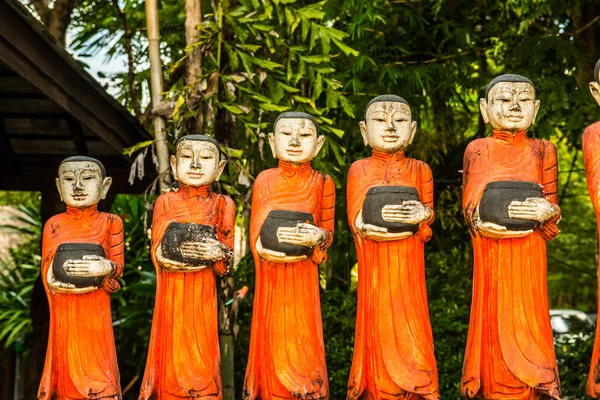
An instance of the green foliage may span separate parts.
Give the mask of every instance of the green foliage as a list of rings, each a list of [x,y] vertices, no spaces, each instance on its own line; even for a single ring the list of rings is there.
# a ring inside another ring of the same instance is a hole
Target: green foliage
[[[561,382],[563,398],[573,400],[582,400],[590,398],[584,395],[589,371],[594,341],[594,333],[591,329],[589,332],[583,332],[576,335],[569,335],[569,337],[559,338],[555,341],[555,352],[559,367],[559,371]]]
[[[121,373],[121,383],[124,388],[129,388],[123,398],[137,398],[143,374],[149,341],[156,285],[156,277],[153,265],[149,256],[150,240],[148,234],[149,224],[146,199],[140,196],[117,195],[111,211],[120,216],[123,220],[125,236],[125,267],[124,274],[120,281],[122,289],[111,296],[116,345],[119,356],[119,365]]]
[[[32,328],[32,323],[30,313],[31,295],[39,270],[41,259],[39,255],[39,242],[32,241],[12,252],[14,264],[2,262],[0,274],[0,343],[3,344],[0,353],[6,348],[14,346],[17,351],[21,351],[25,342],[29,339]]]
[[[183,0],[160,1],[161,49],[170,76],[175,76],[191,50],[200,47],[203,57],[199,107],[190,106],[191,88],[176,80],[166,88],[166,97],[176,101],[177,110],[169,125],[169,140],[199,128],[224,143],[231,159],[219,185],[236,200],[239,214],[248,215],[252,179],[262,170],[275,164],[265,140],[275,116],[286,109],[309,111],[321,122],[327,140],[313,167],[332,175],[338,189],[335,239],[323,272],[325,284],[321,299],[332,399],[343,398],[351,361],[356,294],[351,275],[357,259],[346,219],[345,179],[350,163],[369,155],[356,126],[368,101],[377,94],[396,93],[408,99],[419,128],[408,155],[429,162],[435,179],[436,219],[433,239],[426,247],[427,286],[442,397],[457,400],[470,309],[472,262],[470,239],[462,217],[461,205],[462,155],[468,142],[488,131],[479,116],[479,101],[489,80],[499,73],[512,72],[529,76],[535,84],[542,107],[530,135],[551,140],[558,146],[563,233],[548,245],[549,298],[552,307],[597,310],[597,254],[595,218],[587,196],[580,145],[581,131],[598,116],[598,109],[586,90],[596,58],[600,7],[588,0],[523,0],[470,2],[465,0],[402,1],[327,0],[319,2],[304,0],[253,0],[203,1],[204,18],[199,30],[200,42],[187,49],[183,42]],[[144,364],[154,295],[154,272],[147,253],[148,240],[144,224],[146,202],[139,199],[118,197],[114,211],[123,216],[127,235],[126,266],[122,291],[113,296],[116,338],[124,387],[130,386],[125,398],[135,399]],[[106,51],[109,57],[126,54],[123,29],[112,3],[103,1],[81,0],[73,16],[75,32],[71,48],[81,56]],[[247,285],[251,292],[239,303],[235,378],[238,395],[242,388],[248,348],[255,274],[251,257],[242,259],[234,275],[236,287]],[[591,339],[580,338],[556,347],[564,393],[574,399],[581,395],[591,352]],[[141,94],[148,79],[143,1],[118,1],[132,29],[137,91]],[[112,76],[120,102],[132,107],[125,73]],[[2,298],[15,310],[24,305],[2,290]],[[15,286],[15,293],[27,286],[26,278]],[[129,150],[134,154],[150,143],[144,143]]]
[[[31,334],[32,328],[32,323],[30,314],[31,296],[35,281],[39,273],[41,261],[40,251],[41,233],[41,221],[38,209],[34,206],[36,197],[18,196],[19,200],[29,199],[28,204],[21,204],[15,207],[15,213],[11,215],[6,224],[0,227],[0,232],[21,234],[25,237],[26,241],[15,249],[10,249],[9,259],[0,259],[0,345],[1,343],[0,354],[5,349],[13,346],[18,351],[22,351]]]

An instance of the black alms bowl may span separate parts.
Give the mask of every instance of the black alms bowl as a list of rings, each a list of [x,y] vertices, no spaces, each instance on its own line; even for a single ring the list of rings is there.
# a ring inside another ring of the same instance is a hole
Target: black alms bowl
[[[543,194],[541,185],[537,183],[520,181],[496,181],[487,184],[479,204],[479,215],[482,222],[491,222],[503,226],[512,231],[524,231],[534,229],[539,225],[537,221],[514,218],[510,218],[508,211],[508,207],[512,201],[524,201],[528,198],[543,198]]]
[[[88,243],[64,243],[59,245],[56,252],[53,260],[52,269],[55,279],[60,282],[74,285],[77,288],[94,287],[98,287],[102,284],[104,277],[90,277],[72,276],[68,275],[64,269],[64,263],[68,260],[81,260],[85,256],[97,256],[105,258],[106,256],[104,249],[101,245]]]
[[[312,247],[303,246],[281,242],[277,239],[277,230],[281,227],[294,227],[299,223],[308,223],[314,225],[314,219],[312,214],[304,212],[283,210],[271,210],[261,228],[260,237],[262,246],[267,249],[282,252],[289,256],[311,255]]]
[[[218,240],[216,230],[214,226],[198,224],[187,223],[171,222],[168,226],[163,236],[161,243],[161,250],[163,257],[171,260],[188,264],[199,265],[208,265],[212,262],[191,257],[185,257],[181,252],[181,245],[186,242],[200,242],[206,239],[213,239]]]
[[[410,224],[385,221],[382,216],[382,210],[385,205],[398,205],[405,201],[413,200],[420,201],[420,197],[416,188],[407,186],[376,186],[370,188],[367,193],[363,204],[362,213],[363,222],[369,224],[381,227],[387,228],[389,233],[410,232],[414,233],[418,231],[418,224]]]

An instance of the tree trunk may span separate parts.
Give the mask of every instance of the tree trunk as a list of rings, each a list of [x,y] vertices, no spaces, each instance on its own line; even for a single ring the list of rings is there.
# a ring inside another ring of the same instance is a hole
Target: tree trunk
[[[572,19],[575,32],[574,44],[578,52],[577,62],[578,62],[575,74],[577,82],[580,87],[587,87],[588,83],[594,79],[598,79],[598,77],[593,77],[594,66],[597,59],[596,38],[596,26],[598,11],[600,11],[593,1],[583,2],[580,7],[575,8],[569,13]]]
[[[148,45],[150,64],[152,103],[155,106],[162,101],[163,82],[162,71],[162,64],[160,54],[158,7],[157,0],[146,0],[145,4],[146,8],[146,13]],[[169,156],[168,141],[166,136],[165,127],[166,123],[163,117],[154,116],[154,128],[156,152],[158,161],[159,185],[160,190],[168,188],[171,182],[171,178],[169,170]]]
[[[63,45],[65,45],[67,29],[71,20],[71,13],[76,6],[77,0],[55,0],[51,9],[48,0],[31,0],[30,2],[38,14],[40,19],[55,39]]]
[[[189,86],[188,95],[188,103],[195,112],[196,116],[193,124],[188,124],[188,130],[187,134],[200,133],[204,131],[203,127],[204,123],[203,107],[200,103],[201,97],[199,81],[202,71],[202,53],[199,46],[191,47],[199,41],[199,29],[202,19],[202,15],[201,0],[185,0],[185,30],[186,48],[190,51],[186,59],[185,84]]]

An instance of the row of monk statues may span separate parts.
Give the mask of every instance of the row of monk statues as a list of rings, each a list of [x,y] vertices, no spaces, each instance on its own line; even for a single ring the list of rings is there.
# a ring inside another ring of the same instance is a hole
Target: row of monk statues
[[[479,105],[484,121],[492,126],[492,136],[471,141],[464,155],[463,184],[463,210],[473,243],[474,265],[472,309],[460,388],[463,397],[487,399],[561,399],[561,393],[550,322],[546,278],[546,241],[556,237],[561,213],[557,200],[557,153],[552,142],[527,137],[527,129],[534,124],[540,105],[533,82],[523,76],[508,74],[492,79]],[[354,351],[346,399],[440,399],[425,280],[424,244],[431,239],[434,216],[434,188],[431,168],[423,161],[406,157],[404,152],[413,140],[417,126],[408,102],[397,95],[382,95],[368,102],[360,129],[365,145],[372,149],[372,156],[352,163],[347,180],[348,220],[358,254],[358,302]],[[276,119],[268,141],[279,166],[261,172],[254,181],[249,237],[257,273],[248,361],[242,399],[330,399],[320,304],[318,266],[325,261],[334,236],[335,185],[331,177],[310,167],[325,141],[315,118],[303,112],[285,112]],[[231,273],[236,213],[232,198],[212,191],[228,160],[216,139],[201,135],[181,136],[169,161],[178,187],[160,195],[154,204],[150,255],[156,268],[156,298],[146,367],[139,400],[222,399],[216,284],[218,276]],[[118,280],[124,270],[123,223],[118,216],[98,211],[97,203],[106,196],[112,182],[100,160],[76,155],[60,163],[56,184],[67,211],[50,219],[43,229],[42,274],[51,312],[49,343],[38,399],[122,399],[108,296],[120,288]],[[596,212],[600,212],[600,121],[586,129],[583,142],[589,190]],[[600,395],[600,339],[596,338],[587,389],[592,397]],[[593,96],[600,103],[600,84],[590,83]]]

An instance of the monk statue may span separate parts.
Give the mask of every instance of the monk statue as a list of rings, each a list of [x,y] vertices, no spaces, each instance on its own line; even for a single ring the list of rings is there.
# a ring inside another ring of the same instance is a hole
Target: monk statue
[[[94,158],[83,156],[75,156],[64,159],[59,167],[56,183],[61,199],[66,205],[66,212],[54,216],[47,221],[44,227],[42,242],[42,279],[50,306],[50,331],[44,368],[37,398],[41,400],[101,399],[118,400],[122,399],[113,330],[110,301],[110,294],[121,289],[117,279],[122,275],[124,264],[124,236],[122,220],[118,216],[98,211],[97,205],[107,194],[112,182],[101,162]]]
[[[272,132],[268,137],[273,156],[280,161],[278,167],[262,171],[254,182],[250,228],[250,242],[256,269],[256,283],[249,355],[242,399],[278,400],[283,399],[329,400],[329,391],[320,305],[318,265],[326,261],[326,250],[333,240],[334,220],[335,186],[331,177],[311,168],[310,162],[318,153],[324,143],[317,121],[310,115],[302,112],[285,112],[276,119]]]
[[[424,267],[424,245],[432,236],[430,225],[433,221],[433,179],[429,166],[422,161],[405,157],[404,151],[412,143],[417,127],[407,101],[396,95],[383,95],[374,98],[368,103],[360,129],[365,145],[372,148],[372,156],[353,163],[348,174],[347,194],[348,220],[354,237],[358,258],[358,303],[354,354],[348,387],[347,400],[365,399],[439,399],[437,371],[433,348],[433,338],[429,316]]]
[[[495,399],[536,399],[547,398],[560,399],[561,394],[549,315],[546,276],[546,241],[555,238],[559,232],[557,225],[561,215],[557,196],[557,158],[555,146],[548,141],[529,138],[525,131],[534,123],[540,105],[532,81],[520,75],[507,74],[496,77],[489,83],[484,98],[480,100],[480,109],[485,123],[492,124],[493,136],[472,141],[465,150],[463,180],[463,210],[472,238],[474,254],[473,293],[470,322],[461,383],[461,394],[468,398]]]
[[[214,193],[211,189],[211,184],[218,180],[228,160],[216,140],[205,135],[186,135],[176,142],[176,155],[171,155],[170,162],[173,174],[179,185],[178,189],[161,194],[157,199],[154,206],[151,241],[151,257],[156,269],[157,281],[155,305],[146,367],[139,400],[202,399],[218,400],[224,398],[221,380],[219,339],[218,335],[217,284],[216,277],[229,273],[234,243],[235,205],[230,197]]]
[[[583,135],[582,144],[588,189],[594,209],[598,226],[600,229],[600,122],[597,122],[587,127]],[[587,394],[595,398],[600,397],[600,328],[597,326],[593,352],[586,390]],[[594,81],[590,82],[589,86],[590,92],[596,101],[600,106],[600,59],[596,63],[594,71]]]

